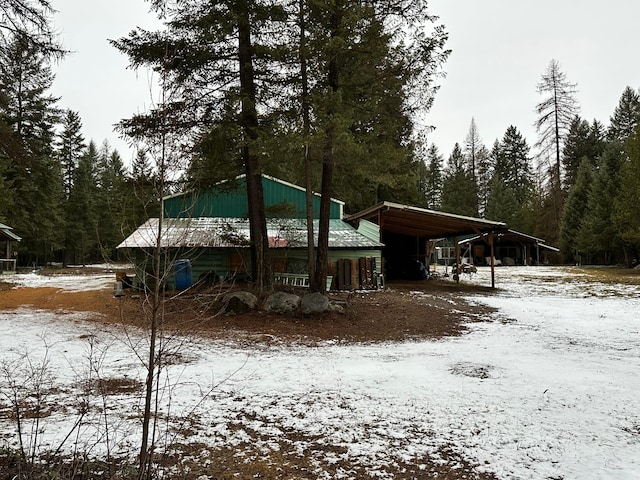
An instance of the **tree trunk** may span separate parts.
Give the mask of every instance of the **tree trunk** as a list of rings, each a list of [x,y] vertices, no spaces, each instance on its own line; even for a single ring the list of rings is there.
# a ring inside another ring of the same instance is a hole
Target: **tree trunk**
[[[321,200],[319,216],[318,241],[315,276],[315,290],[321,293],[326,293],[326,281],[328,270],[328,253],[330,213],[333,177],[335,162],[336,119],[335,118],[337,107],[334,103],[335,98],[330,98],[327,104],[325,134],[325,142],[323,153]],[[339,87],[339,72],[337,59],[338,51],[332,51],[328,63],[327,81],[330,91],[330,96],[334,97]],[[342,17],[341,6],[336,4],[330,18],[331,38],[334,39],[338,37]]]
[[[307,267],[309,278],[309,287],[312,292],[318,291],[315,273],[315,244],[313,220],[314,222],[313,199],[312,166],[309,151],[310,117],[309,92],[307,71],[306,44],[305,0],[299,0],[299,12],[300,46],[299,52],[301,85],[301,102],[303,126],[303,157],[305,176],[305,190],[306,210],[307,232]]]
[[[241,102],[241,123],[244,133],[244,143],[242,153],[246,177],[250,229],[252,272],[253,280],[259,290],[271,288],[272,283],[262,181],[259,161],[254,151],[254,143],[257,139],[258,118],[256,107],[256,101],[249,13],[248,5],[246,0],[241,0],[237,3],[240,88]]]

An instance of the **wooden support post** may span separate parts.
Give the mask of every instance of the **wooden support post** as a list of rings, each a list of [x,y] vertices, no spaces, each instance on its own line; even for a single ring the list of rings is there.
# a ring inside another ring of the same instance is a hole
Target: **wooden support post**
[[[430,275],[430,263],[431,257],[432,243],[429,239],[425,239],[425,267],[427,271]]]
[[[459,282],[460,274],[460,266],[461,262],[460,255],[460,248],[459,243],[458,236],[454,236],[454,246],[456,263],[454,277],[455,282]]]
[[[489,232],[489,240],[491,260],[490,259],[491,269],[491,288],[495,288],[495,263],[494,240],[494,236],[493,232]]]

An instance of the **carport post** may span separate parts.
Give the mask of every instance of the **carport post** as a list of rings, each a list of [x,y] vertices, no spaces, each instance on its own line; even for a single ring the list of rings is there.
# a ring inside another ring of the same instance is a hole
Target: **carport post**
[[[494,249],[494,239],[493,232],[490,232],[489,235],[490,255],[491,255],[490,259],[491,269],[491,288],[495,288],[495,261],[494,254],[495,256]]]
[[[456,263],[456,271],[454,276],[455,282],[459,282],[460,270],[460,263],[461,265],[460,256],[460,249],[458,236],[454,236],[454,244]]]

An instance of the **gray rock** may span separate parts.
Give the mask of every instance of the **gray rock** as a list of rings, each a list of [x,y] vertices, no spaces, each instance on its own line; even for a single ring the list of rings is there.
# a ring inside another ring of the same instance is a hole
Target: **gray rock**
[[[231,315],[245,313],[255,308],[257,303],[257,297],[250,292],[240,291],[235,292],[231,292],[224,295],[223,300],[223,309],[226,314]]]
[[[299,306],[301,301],[300,297],[294,294],[279,291],[269,295],[264,304],[264,310],[271,313],[286,314],[294,312]]]
[[[332,302],[330,302],[328,309],[328,311],[337,313],[344,314],[345,310],[343,305],[338,303]]]
[[[301,309],[304,314],[316,314],[326,312],[329,308],[329,298],[317,292],[304,295],[301,301]]]

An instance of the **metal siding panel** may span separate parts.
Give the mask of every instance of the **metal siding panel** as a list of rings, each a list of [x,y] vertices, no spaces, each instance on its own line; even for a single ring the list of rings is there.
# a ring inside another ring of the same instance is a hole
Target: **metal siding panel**
[[[164,205],[165,216],[169,218],[209,217],[246,218],[248,213],[248,205],[246,193],[246,185],[242,182],[237,190],[231,191],[214,187],[208,191],[197,194],[189,192],[166,198]],[[296,218],[306,218],[306,195],[304,190],[291,185],[275,181],[269,178],[263,177],[262,180],[265,206],[267,207],[285,202],[294,204],[296,208]],[[341,205],[338,201],[331,200],[330,213],[330,219],[340,219]],[[314,195],[313,200],[314,218],[319,219],[320,203],[320,196]]]

